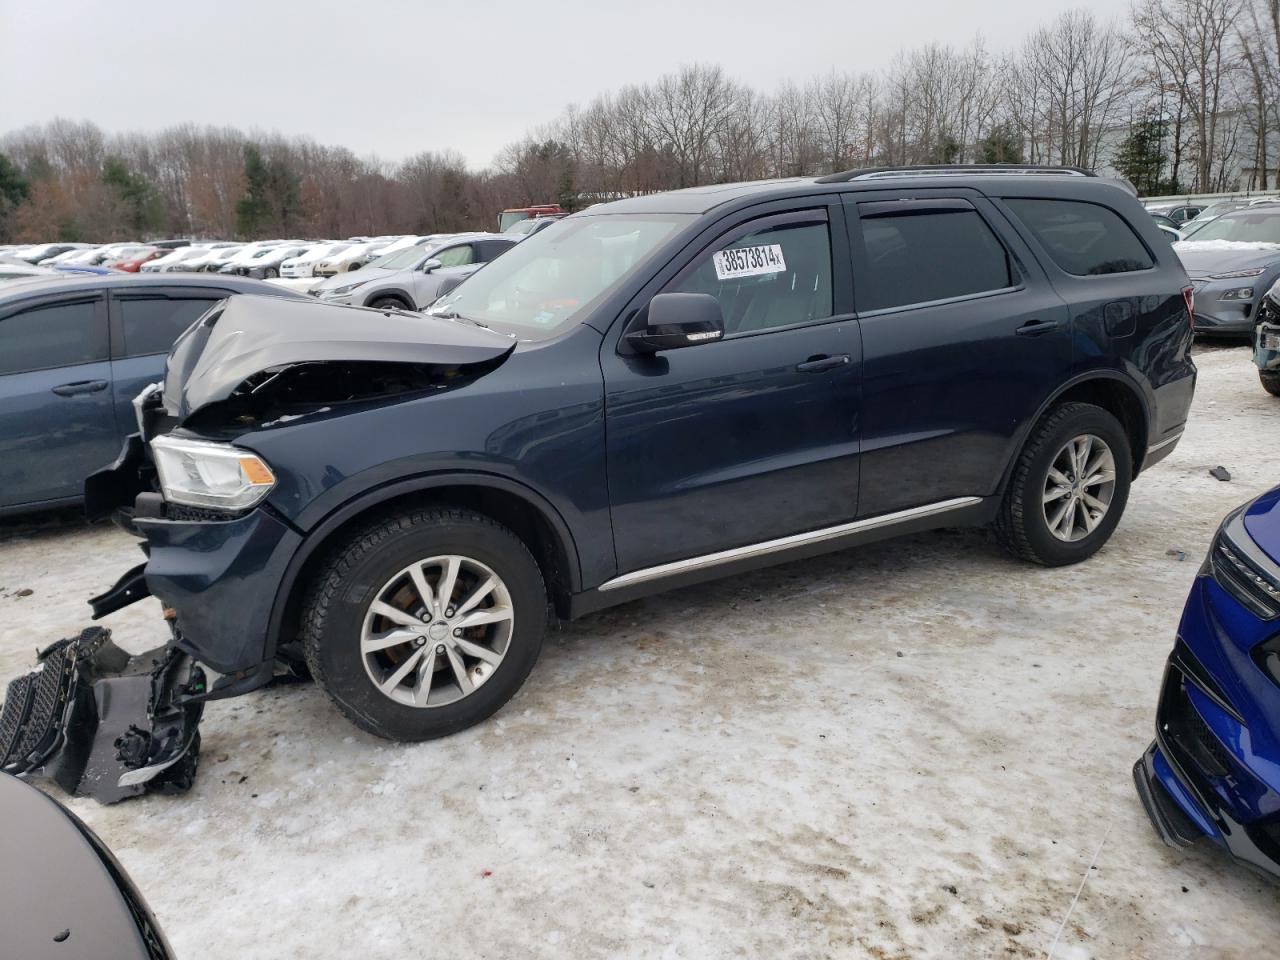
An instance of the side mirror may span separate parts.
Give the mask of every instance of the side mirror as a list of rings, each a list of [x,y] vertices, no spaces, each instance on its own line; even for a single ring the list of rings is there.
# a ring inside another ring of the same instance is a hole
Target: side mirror
[[[440,260],[435,258],[430,258],[423,263],[420,269],[424,273],[428,274],[442,267],[443,266]]]
[[[691,346],[721,339],[725,335],[719,300],[707,293],[663,293],[653,297],[647,308],[646,326],[626,335],[626,342],[635,352],[648,354]]]

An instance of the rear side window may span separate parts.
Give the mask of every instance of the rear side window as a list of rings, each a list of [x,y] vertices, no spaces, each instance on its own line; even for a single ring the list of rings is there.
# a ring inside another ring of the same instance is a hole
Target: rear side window
[[[125,356],[134,357],[168,352],[177,337],[215,304],[219,298],[178,299],[160,298],[119,299],[118,304],[124,338]]]
[[[106,324],[96,302],[89,301],[35,307],[0,319],[0,375],[83,364],[107,359],[108,351]]]
[[[763,226],[727,244],[718,244],[699,257],[690,272],[668,290],[676,292],[709,293],[720,302],[726,336],[788,326],[828,318],[832,313],[832,272],[829,230],[826,221],[818,223],[781,223]]]
[[[1113,211],[1101,205],[1079,201],[1012,198],[1003,201],[1036,237],[1054,262],[1067,273],[1079,276],[1089,276],[1138,271],[1152,268],[1154,264],[1148,251],[1129,225]]]
[[[967,296],[1009,288],[1015,283],[1010,259],[1002,244],[976,211],[956,209],[870,217],[860,220],[868,268],[855,276],[855,294],[858,311],[863,312]]]

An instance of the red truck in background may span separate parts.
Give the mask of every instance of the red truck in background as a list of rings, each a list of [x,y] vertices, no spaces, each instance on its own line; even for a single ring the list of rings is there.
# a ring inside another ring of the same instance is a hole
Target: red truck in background
[[[505,232],[513,225],[528,219],[535,219],[548,216],[562,216],[567,212],[558,204],[545,204],[504,210],[500,213],[498,231]]]

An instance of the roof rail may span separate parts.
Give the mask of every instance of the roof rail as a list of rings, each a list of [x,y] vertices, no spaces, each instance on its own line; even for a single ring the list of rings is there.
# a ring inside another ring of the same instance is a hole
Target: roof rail
[[[817,183],[839,183],[852,181],[911,177],[986,174],[1013,175],[1047,175],[1097,177],[1096,173],[1081,167],[1011,164],[938,164],[929,165],[890,166],[854,169],[817,178]]]

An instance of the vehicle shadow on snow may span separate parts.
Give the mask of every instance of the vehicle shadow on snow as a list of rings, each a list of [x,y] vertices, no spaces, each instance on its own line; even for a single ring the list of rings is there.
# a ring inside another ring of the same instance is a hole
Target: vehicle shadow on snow
[[[85,519],[82,508],[76,506],[0,518],[0,549],[7,541],[26,540],[37,538],[55,538],[79,534],[91,525]]]

